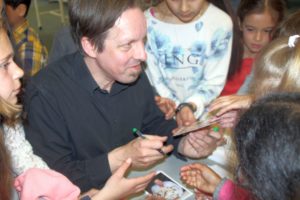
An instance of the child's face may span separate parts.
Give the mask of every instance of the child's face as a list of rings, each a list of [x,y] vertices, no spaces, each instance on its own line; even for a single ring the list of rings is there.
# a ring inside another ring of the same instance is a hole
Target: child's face
[[[203,9],[205,9],[208,2],[205,0],[165,0],[166,3],[169,9],[173,15],[181,21],[181,22],[186,23],[193,21],[203,14]]]
[[[19,79],[23,76],[23,71],[16,64],[13,60],[13,50],[7,35],[4,29],[0,30],[0,95],[3,99],[12,104],[16,104],[17,102],[17,95],[20,91],[21,84]]]
[[[263,13],[255,13],[248,15],[244,18],[244,21],[240,24],[240,28],[243,34],[244,50],[244,52],[250,56],[254,56],[265,46],[271,41],[272,34],[274,30],[277,23],[277,19],[274,19],[270,13],[271,12],[266,11]]]
[[[8,5],[6,5],[5,9],[7,17],[9,23],[12,28],[16,28],[18,25],[24,21],[24,17],[26,10],[26,6],[24,4],[20,4],[18,7],[14,8],[12,6]]]
[[[9,23],[13,28],[14,24],[16,24],[18,18],[17,9],[15,9],[11,6],[10,5],[6,5],[5,10],[7,17],[7,19]]]

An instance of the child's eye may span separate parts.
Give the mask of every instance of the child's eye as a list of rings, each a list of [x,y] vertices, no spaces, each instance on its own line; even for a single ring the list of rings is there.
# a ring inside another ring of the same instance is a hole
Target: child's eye
[[[7,70],[10,64],[10,62],[7,62],[0,64],[0,68],[2,68],[6,70]]]
[[[246,28],[246,30],[250,32],[254,31],[254,29],[252,28]]]
[[[274,30],[272,29],[268,29],[264,30],[266,33],[270,33]]]

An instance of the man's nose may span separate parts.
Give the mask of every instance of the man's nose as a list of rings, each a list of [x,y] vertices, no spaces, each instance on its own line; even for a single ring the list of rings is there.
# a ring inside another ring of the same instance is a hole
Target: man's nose
[[[145,49],[144,43],[142,42],[138,44],[135,49],[134,54],[134,58],[139,60],[144,61],[147,59],[147,55]]]

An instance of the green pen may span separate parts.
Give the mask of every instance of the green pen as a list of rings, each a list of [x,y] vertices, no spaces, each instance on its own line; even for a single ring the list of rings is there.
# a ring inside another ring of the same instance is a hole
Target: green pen
[[[214,126],[213,129],[214,132],[218,132],[220,128],[218,126]]]
[[[133,127],[132,132],[137,135],[141,138],[143,139],[147,139],[142,132],[137,129],[138,128],[134,128]],[[160,149],[158,149],[156,150],[164,156],[167,154]]]

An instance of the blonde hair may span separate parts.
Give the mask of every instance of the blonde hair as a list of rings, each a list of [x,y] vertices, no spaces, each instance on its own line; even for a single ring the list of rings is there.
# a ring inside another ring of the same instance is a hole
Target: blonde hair
[[[279,26],[277,31],[274,36],[274,37],[283,36],[288,36],[296,34],[300,34],[300,10],[298,10],[288,16]]]
[[[273,41],[265,48],[261,51],[256,60],[254,64],[255,65],[254,72],[254,79],[250,86],[250,93],[254,94],[257,98],[262,96],[271,92],[300,92],[300,44],[299,37],[295,42],[295,47],[289,47],[288,43],[289,37],[283,37],[278,38]]]
[[[11,175],[11,163],[10,159],[9,154],[5,146],[2,130],[0,128],[0,199],[10,199],[11,195],[13,179]],[[6,117],[6,120],[8,116],[12,116],[14,115],[10,115],[13,113],[9,107],[8,109],[5,105],[6,103],[0,97],[0,118],[2,122],[3,117]],[[2,14],[0,17],[0,37],[2,36],[1,32],[5,31],[4,25],[3,23]]]
[[[17,105],[11,104],[6,101],[2,98],[0,96],[0,114],[2,118],[3,122],[7,123],[8,125],[12,125],[16,123],[19,119],[21,111],[22,111],[22,107],[21,105]]]

